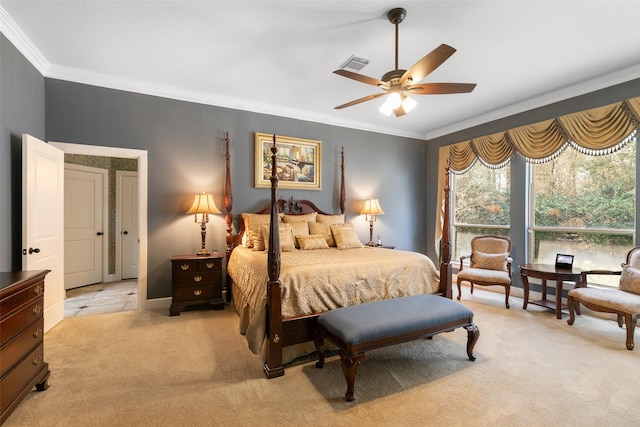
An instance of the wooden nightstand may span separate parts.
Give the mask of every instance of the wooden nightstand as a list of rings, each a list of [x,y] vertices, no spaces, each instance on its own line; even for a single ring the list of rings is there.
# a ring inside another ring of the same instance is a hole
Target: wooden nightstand
[[[171,258],[172,266],[172,302],[170,308],[170,316],[180,315],[180,311],[188,307],[208,305],[217,310],[223,310],[225,305],[222,295],[222,262],[223,256],[218,254],[209,256],[197,256],[193,255],[181,256],[175,256]]]

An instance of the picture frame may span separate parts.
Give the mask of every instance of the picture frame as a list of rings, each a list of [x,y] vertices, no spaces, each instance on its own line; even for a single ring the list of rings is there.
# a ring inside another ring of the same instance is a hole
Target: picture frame
[[[278,149],[276,163],[279,189],[316,190],[322,190],[322,145],[321,141],[276,135],[276,145]],[[273,144],[273,134],[255,132],[255,188],[271,188],[270,178],[272,173],[272,157],[271,148]]]

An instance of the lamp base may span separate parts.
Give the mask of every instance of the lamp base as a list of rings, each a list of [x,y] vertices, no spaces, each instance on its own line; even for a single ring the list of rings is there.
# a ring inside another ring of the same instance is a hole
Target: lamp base
[[[200,250],[199,250],[196,255],[199,256],[208,256],[212,255],[212,252],[205,248],[204,248]]]
[[[372,241],[368,241],[370,242],[366,243],[366,246],[375,247],[378,245]]]

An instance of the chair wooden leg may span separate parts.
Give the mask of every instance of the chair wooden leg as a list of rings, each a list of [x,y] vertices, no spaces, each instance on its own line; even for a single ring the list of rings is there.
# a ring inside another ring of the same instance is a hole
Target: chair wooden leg
[[[505,285],[505,305],[508,310],[510,308],[509,301],[510,289],[510,285]]]
[[[458,293],[457,300],[460,300],[461,298],[461,279],[458,279],[457,281],[457,285]]]
[[[629,351],[634,349],[634,337],[635,329],[637,321],[637,316],[634,314],[624,314],[627,332],[626,333],[626,347]]]
[[[617,314],[617,320],[618,326],[622,328],[625,320],[623,315],[621,314]]]
[[[573,324],[575,320],[575,302],[573,297],[568,295],[567,302],[569,314],[569,318],[566,322],[570,325],[574,325]]]

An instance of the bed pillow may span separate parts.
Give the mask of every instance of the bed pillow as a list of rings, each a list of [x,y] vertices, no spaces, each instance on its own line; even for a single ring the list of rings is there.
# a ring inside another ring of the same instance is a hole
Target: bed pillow
[[[336,242],[336,247],[339,249],[362,248],[363,246],[356,234],[350,222],[344,224],[333,224],[329,226],[331,230],[334,238]]]
[[[471,267],[474,268],[487,269],[491,270],[506,271],[507,267],[507,257],[510,255],[507,253],[491,254],[477,251],[472,254],[472,263]]]
[[[292,214],[285,214],[283,217],[283,222],[287,223],[302,222],[316,221],[317,212],[313,212],[312,213],[306,214],[298,214],[300,215]]]
[[[302,236],[308,236],[309,234],[308,222],[291,222],[287,224],[289,224],[292,229],[293,239],[295,243],[296,247],[300,248],[299,247],[299,244],[297,240],[297,237]]]
[[[327,224],[316,222],[308,222],[308,227],[310,235],[322,234],[324,237],[328,246],[331,247],[335,247],[336,245],[335,240],[331,231],[329,223]]]
[[[298,247],[302,250],[324,249],[328,249],[329,247],[323,234],[301,235],[297,236]]]
[[[640,294],[640,270],[637,269],[626,264],[623,268],[620,281],[619,288],[624,291],[633,293]]]
[[[242,213],[242,217],[244,222],[245,232],[245,245],[249,248],[253,248],[257,246],[256,250],[264,250],[263,239],[261,233],[261,226],[270,223],[270,214],[264,214]]]
[[[328,224],[338,224],[345,223],[345,215],[343,214],[333,215],[317,214],[316,220],[315,221],[319,223]]]
[[[290,224],[279,224],[279,235],[281,251],[286,252],[292,251],[296,250],[293,239],[292,230]],[[269,225],[262,225],[261,230],[264,241],[264,246],[265,250],[269,250],[269,236],[270,232]]]

